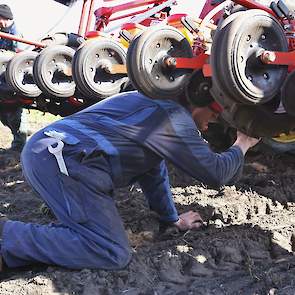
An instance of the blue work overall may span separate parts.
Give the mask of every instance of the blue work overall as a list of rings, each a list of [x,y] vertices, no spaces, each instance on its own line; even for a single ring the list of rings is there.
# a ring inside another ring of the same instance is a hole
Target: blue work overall
[[[42,225],[12,221],[5,222],[1,247],[2,256],[9,267],[14,267],[29,264],[36,261],[51,264],[56,264],[71,268],[91,268],[116,269],[124,267],[130,261],[130,249],[120,216],[117,211],[113,197],[114,188],[124,187],[136,182],[141,186],[150,208],[158,213],[161,220],[173,222],[179,218],[172,197],[165,160],[171,162],[186,173],[207,184],[216,187],[234,181],[241,172],[243,163],[243,152],[236,146],[221,154],[213,153],[201,136],[189,112],[184,108],[172,100],[152,100],[136,92],[129,92],[106,99],[82,111],[54,123],[36,133],[25,146],[22,155],[22,164],[25,177],[34,189],[53,211],[59,222],[58,224]],[[69,176],[60,171],[55,157],[48,150],[48,145],[55,145],[56,139],[47,135],[51,132],[56,132],[64,143],[63,155]]]

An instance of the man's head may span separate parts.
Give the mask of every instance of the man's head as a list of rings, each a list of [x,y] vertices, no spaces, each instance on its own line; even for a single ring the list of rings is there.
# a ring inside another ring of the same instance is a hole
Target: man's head
[[[9,6],[5,4],[0,4],[0,29],[6,28],[10,26],[12,24],[13,20],[13,14]]]
[[[216,121],[219,115],[222,110],[218,103],[214,102],[211,103],[205,106],[199,106],[191,105],[191,111],[193,120],[195,121],[200,131],[205,131],[208,129],[209,123],[217,122]]]

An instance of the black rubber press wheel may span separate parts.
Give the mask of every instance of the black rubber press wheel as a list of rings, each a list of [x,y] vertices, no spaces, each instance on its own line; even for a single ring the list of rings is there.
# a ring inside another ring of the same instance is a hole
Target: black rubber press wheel
[[[260,58],[261,53],[266,50],[273,51],[280,51],[284,52],[288,50],[288,43],[282,27],[276,19],[267,13],[261,10],[250,10],[235,14],[239,14],[233,21],[229,22],[223,29],[216,33],[219,40],[218,50],[212,48],[213,59],[217,60],[219,54],[219,61],[213,63],[212,71],[215,79],[219,80],[219,87],[223,93],[234,101],[244,104],[250,105],[263,104],[271,100],[278,94],[287,74],[287,67],[283,66],[263,64]],[[226,56],[220,57],[221,52]]]
[[[35,59],[38,55],[38,53],[33,51],[24,51],[16,54],[9,62],[7,66],[6,73],[6,79],[8,84],[18,93],[25,96],[30,97],[38,97],[42,92],[38,87],[35,82],[33,76],[33,64]]]
[[[115,41],[107,38],[99,38],[96,40],[86,42],[78,49],[74,56],[73,63],[73,78],[79,90],[85,95],[100,100],[120,92],[129,81],[127,73],[112,73],[112,66],[121,65],[126,65],[126,52],[125,48]]]
[[[287,113],[293,116],[295,116],[295,96],[294,98],[295,90],[295,70],[288,75],[288,76],[282,88],[282,103]]]
[[[190,44],[182,33],[173,27],[167,26],[165,27],[152,27],[143,32],[129,49],[127,55],[127,69],[133,83],[139,91],[148,96],[155,99],[172,99],[177,100],[179,96],[183,93],[186,82],[192,71],[192,69],[182,69],[176,68],[173,64],[173,58],[178,57],[192,57],[192,50]]]
[[[14,92],[14,89],[7,83],[6,76],[6,72],[7,66],[10,60],[15,56],[15,52],[5,50],[1,49],[0,52],[0,92],[6,93],[10,93]]]
[[[40,54],[36,58],[33,67],[33,73],[35,82],[45,95],[52,97],[69,97],[74,95],[75,91],[75,83],[72,78],[72,61],[75,51],[71,48],[66,46],[60,45],[52,45],[42,50]]]

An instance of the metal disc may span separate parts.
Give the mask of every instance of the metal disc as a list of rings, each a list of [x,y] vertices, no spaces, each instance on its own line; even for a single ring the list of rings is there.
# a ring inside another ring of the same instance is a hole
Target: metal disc
[[[52,45],[42,50],[40,54],[36,58],[33,67],[33,71],[34,79],[39,88],[47,95],[51,97],[68,97],[72,96],[75,92],[75,83],[72,78],[72,61],[75,51],[71,48],[66,46],[60,45]]]
[[[210,90],[212,86],[212,82],[211,78],[204,77],[202,70],[197,70],[191,75],[185,87],[185,93],[186,97],[190,102],[191,104],[196,105],[200,105],[199,101],[201,101],[206,97],[211,97],[211,95]]]
[[[126,65],[126,51],[118,42],[105,38],[99,38],[98,40],[87,42],[78,49],[74,56],[73,63],[73,77],[79,89],[84,95],[88,95],[99,100],[110,96],[119,93],[123,87],[128,81],[127,73],[111,73],[113,67],[117,65]]]
[[[233,100],[241,103],[250,105],[263,104],[274,98],[279,91],[288,71],[286,66],[268,65],[262,63],[260,59],[260,54],[265,50],[286,52],[288,49],[288,43],[281,25],[271,15],[259,10],[252,10],[244,12],[227,25],[223,33],[222,42],[220,51],[225,53],[225,58],[220,58],[220,73],[223,77],[226,87],[225,91]]]
[[[7,66],[10,60],[15,56],[15,52],[5,50],[1,49],[0,52],[0,92],[5,93],[10,93],[14,92],[14,90],[7,82],[5,73],[7,68]]]
[[[42,92],[38,87],[35,82],[33,76],[33,64],[36,57],[39,53],[32,51],[22,51],[24,52],[17,53],[10,61],[7,66],[6,75],[6,79],[8,84],[18,93],[25,96],[30,97],[38,97]]]
[[[191,69],[183,69],[167,66],[166,61],[171,58],[176,57],[192,57],[192,50],[190,44],[182,34],[182,33],[172,27],[167,26],[165,27],[153,27],[148,29],[140,36],[133,49],[132,66],[127,69],[132,71],[131,77],[135,78],[135,83],[139,91],[152,98],[159,99],[173,99],[177,100],[178,96],[183,93],[186,81],[192,71]]]

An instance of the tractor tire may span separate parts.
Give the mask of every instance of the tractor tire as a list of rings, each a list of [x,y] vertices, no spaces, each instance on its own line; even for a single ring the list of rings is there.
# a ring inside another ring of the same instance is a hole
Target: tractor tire
[[[244,12],[227,25],[224,31],[220,47],[221,52],[225,52],[225,58],[220,59],[220,67],[219,72],[223,77],[226,87],[225,93],[229,95],[233,100],[243,104],[252,105],[264,104],[272,100],[278,94],[287,74],[288,66],[274,66],[263,64],[258,56],[265,50],[286,52],[288,49],[288,43],[281,24],[272,16],[261,10],[250,10]]]
[[[66,46],[60,45],[52,45],[42,50],[40,54],[36,58],[33,67],[33,73],[34,79],[37,85],[47,97],[57,97],[64,98],[73,96],[75,92],[75,83],[72,78],[72,61],[75,51],[71,48]]]
[[[284,153],[290,153],[295,154],[295,136],[293,135],[291,139],[286,140],[281,136],[282,137],[271,138],[264,138],[262,141],[263,144],[271,148],[274,152],[279,154]]]
[[[118,42],[105,38],[100,38],[97,40],[86,42],[76,51],[73,60],[73,78],[78,88],[84,95],[94,99],[101,100],[107,97],[120,93],[129,80],[127,74],[112,74],[107,72],[104,68],[110,67],[114,65],[126,65],[126,50]]]
[[[139,34],[135,36],[130,43],[127,51],[126,62],[128,76],[131,83],[135,89],[139,89],[140,88],[136,81],[136,76],[135,78],[134,73],[137,71],[133,69],[134,64],[133,59],[134,61],[133,55],[135,51],[134,50],[134,49],[137,45],[137,43],[141,34]]]
[[[295,102],[294,98],[295,86],[295,71],[292,71],[288,76],[282,88],[282,104],[287,113],[293,116],[295,116]]]
[[[15,56],[15,52],[5,50],[1,49],[0,52],[0,92],[4,94],[11,94],[16,91],[7,83],[6,76],[6,72],[7,66],[10,60]],[[1,96],[0,98],[1,100]]]
[[[212,70],[212,87],[211,91],[214,97],[214,99],[218,101],[225,109],[229,108],[236,103],[236,100],[233,101],[228,93],[231,89],[228,89],[224,79],[225,79],[222,72],[221,61],[220,55],[222,42],[224,38],[224,33],[227,28],[227,26],[237,18],[242,16],[244,13],[244,11],[239,11],[232,14],[227,17],[227,18],[220,21],[217,29],[214,34],[212,46],[211,51],[210,62]]]
[[[163,66],[164,64],[163,60],[167,57],[185,57],[189,58],[193,56],[191,46],[183,34],[175,28],[168,26],[163,27],[153,27],[149,28],[140,35],[128,52],[127,59],[128,71],[131,78],[139,91],[151,98],[156,99],[170,99],[177,100],[183,93],[186,82],[192,71],[191,69],[168,68]]]
[[[38,55],[38,53],[33,51],[22,51],[24,52],[17,53],[9,62],[7,66],[6,73],[6,78],[7,82],[17,93],[27,97],[38,97],[42,92],[38,87],[35,82],[33,78],[33,64],[35,59]]]

